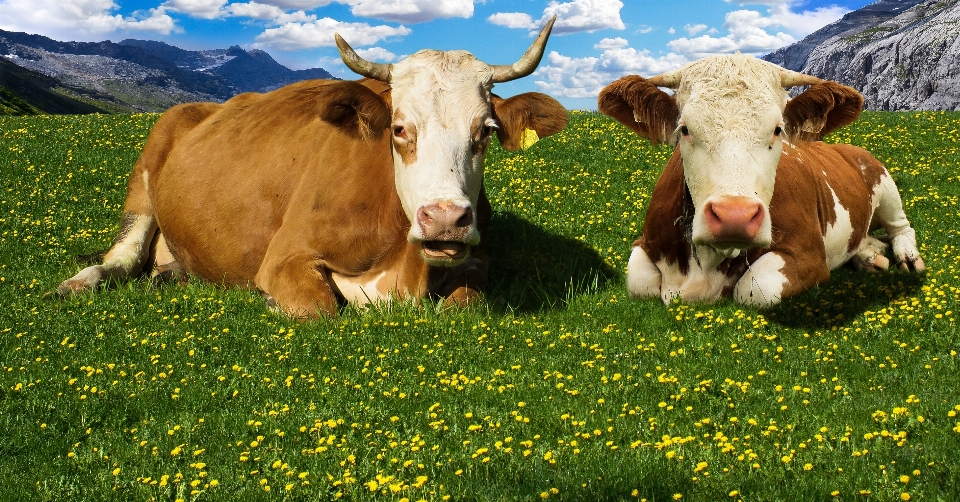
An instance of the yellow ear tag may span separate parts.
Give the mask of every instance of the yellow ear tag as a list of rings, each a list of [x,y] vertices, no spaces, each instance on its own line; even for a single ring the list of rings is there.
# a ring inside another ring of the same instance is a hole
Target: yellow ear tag
[[[539,138],[536,131],[532,129],[524,129],[521,138],[520,145],[523,150],[527,149],[537,142]]]

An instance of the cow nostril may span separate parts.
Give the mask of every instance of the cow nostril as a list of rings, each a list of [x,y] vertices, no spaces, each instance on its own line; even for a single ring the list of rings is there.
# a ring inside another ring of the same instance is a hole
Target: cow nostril
[[[469,208],[464,208],[464,214],[459,217],[456,221],[456,227],[466,227],[471,225],[473,221],[473,211]]]

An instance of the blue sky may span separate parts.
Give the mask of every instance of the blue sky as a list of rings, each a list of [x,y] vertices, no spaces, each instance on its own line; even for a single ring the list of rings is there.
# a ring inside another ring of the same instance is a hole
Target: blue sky
[[[531,91],[547,92],[569,108],[596,109],[596,94],[606,84],[626,74],[653,75],[710,54],[740,52],[762,55],[799,40],[810,33],[871,2],[866,0],[757,0],[742,2],[719,0],[667,1],[641,0],[0,0],[0,29],[40,34],[60,41],[119,41],[126,38],[158,40],[189,50],[224,48],[232,45],[266,50],[278,61],[295,69],[321,66],[340,78],[354,78],[339,60],[332,34],[337,31],[367,59],[393,63],[420,49],[466,49],[490,64],[509,64],[519,58],[545,20],[556,13],[558,20],[538,72],[518,81],[498,85],[496,92],[505,96]]]

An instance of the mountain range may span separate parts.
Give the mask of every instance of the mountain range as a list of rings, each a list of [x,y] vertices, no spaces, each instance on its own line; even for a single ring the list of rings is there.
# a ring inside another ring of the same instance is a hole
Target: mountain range
[[[763,58],[789,69],[842,83],[858,89],[865,97],[865,108],[873,110],[960,110],[960,3],[955,0],[880,0],[846,15],[841,19],[813,33],[797,43],[769,54]]]
[[[218,50],[187,51],[162,42],[129,39],[118,42],[59,42],[43,36],[0,30],[0,113],[68,113],[162,111],[176,104],[194,101],[222,101],[242,92],[266,92],[300,80],[333,77],[323,68],[292,70],[278,63],[266,52],[259,50],[246,51],[238,46]]]

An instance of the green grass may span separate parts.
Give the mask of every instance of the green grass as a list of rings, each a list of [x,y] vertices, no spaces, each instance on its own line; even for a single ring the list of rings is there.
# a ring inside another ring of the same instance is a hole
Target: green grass
[[[329,500],[534,500],[902,500],[960,499],[960,369],[958,365],[958,133],[960,113],[871,113],[830,139],[864,145],[889,165],[897,180],[929,269],[925,274],[837,272],[828,284],[764,312],[731,304],[688,305],[628,300],[622,275],[656,177],[671,150],[648,145],[602,115],[574,112],[569,129],[521,153],[491,147],[485,182],[495,210],[490,245],[493,258],[487,302],[464,310],[402,304],[344,311],[336,318],[300,323],[272,314],[258,295],[201,284],[153,288],[141,280],[60,301],[40,297],[79,269],[73,257],[108,247],[117,228],[128,175],[156,115],[0,117],[0,487],[1,500]]]

